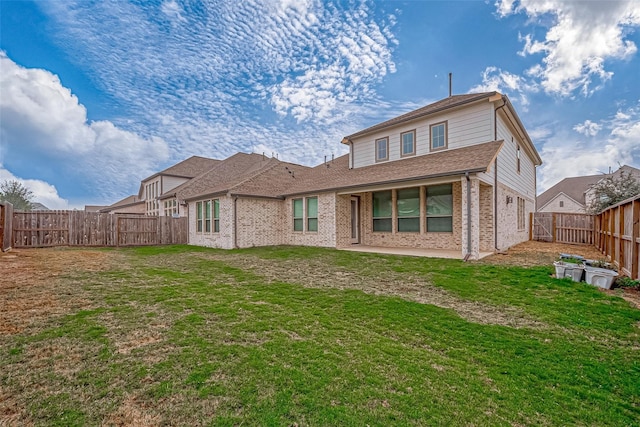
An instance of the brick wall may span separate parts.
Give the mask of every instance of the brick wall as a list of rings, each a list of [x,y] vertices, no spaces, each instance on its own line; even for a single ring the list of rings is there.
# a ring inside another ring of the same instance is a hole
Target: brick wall
[[[497,249],[504,250],[518,243],[529,240],[530,213],[534,211],[535,202],[532,198],[528,198],[521,194],[502,184],[498,184],[498,234]],[[518,209],[517,197],[523,198],[525,202],[524,218],[525,222],[523,229],[518,230],[518,219],[517,215]],[[507,204],[507,196],[511,197],[511,202]]]
[[[304,231],[293,231],[293,199],[301,198],[306,199],[307,196],[288,198],[283,202],[283,244],[309,246],[332,247],[336,247],[336,204],[335,193],[323,193],[321,194],[311,194],[307,197],[318,197],[318,231],[307,231],[306,216],[306,200],[303,200],[304,218]]]
[[[351,195],[336,195],[335,207],[336,215],[336,247],[341,248],[347,247],[351,245]],[[359,209],[360,225],[360,233],[362,232],[363,216],[362,208]],[[360,205],[363,203],[360,197]]]
[[[480,235],[479,237],[480,251],[487,251],[492,252],[494,249],[494,212],[493,208],[494,202],[494,195],[492,186],[480,183],[480,212],[479,216],[480,226]]]
[[[462,250],[461,241],[462,222],[461,213],[461,184],[455,181],[452,185],[453,201],[453,233],[426,232],[426,226],[424,202],[425,192],[424,187],[421,191],[421,232],[396,232],[397,226],[394,220],[393,232],[373,232],[372,192],[364,193],[361,199],[361,227],[362,233],[361,240],[362,244],[370,246],[405,247],[456,250]],[[395,196],[394,198],[394,211],[395,209]]]
[[[212,232],[208,233],[202,232],[197,232],[196,221],[196,201],[190,202],[188,206],[189,214],[189,244],[216,248],[233,249],[233,199],[228,196],[218,197],[219,202],[220,218],[220,231],[217,233]]]
[[[267,246],[288,244],[283,238],[284,216],[284,205],[283,200],[250,198],[238,198],[237,203],[237,247]]]

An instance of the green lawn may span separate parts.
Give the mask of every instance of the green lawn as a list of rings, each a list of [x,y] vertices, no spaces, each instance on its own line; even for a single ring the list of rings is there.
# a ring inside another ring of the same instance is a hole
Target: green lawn
[[[0,335],[0,425],[25,422],[40,425],[293,425],[304,426],[347,425],[362,426],[415,425],[513,426],[536,425],[632,426],[640,424],[640,312],[618,297],[610,296],[588,285],[550,278],[552,266],[521,268],[449,260],[377,255],[312,248],[286,247],[225,251],[184,246],[102,250],[113,262],[106,271],[69,270],[51,279],[60,300],[79,301],[69,312],[42,317],[17,334]]]

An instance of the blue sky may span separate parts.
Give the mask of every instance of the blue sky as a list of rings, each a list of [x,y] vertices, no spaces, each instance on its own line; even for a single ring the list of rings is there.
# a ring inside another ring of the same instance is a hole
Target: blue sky
[[[109,204],[137,192],[140,180],[193,154],[222,159],[238,151],[277,154],[280,159],[310,165],[321,163],[326,155],[341,155],[347,150],[339,141],[347,134],[448,96],[448,73],[453,72],[453,93],[496,90],[509,95],[545,163],[538,170],[538,193],[567,176],[602,173],[621,164],[640,166],[640,1],[615,2],[522,1],[315,1],[311,0],[181,1],[0,1],[0,179],[18,179],[33,190],[37,200],[51,208],[81,208],[86,204]]]

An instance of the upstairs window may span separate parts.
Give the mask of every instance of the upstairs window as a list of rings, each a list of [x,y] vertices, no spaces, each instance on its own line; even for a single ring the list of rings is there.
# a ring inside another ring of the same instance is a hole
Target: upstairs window
[[[396,203],[397,207],[397,212],[398,232],[420,232],[420,188],[411,188],[409,189],[402,189],[397,191],[397,199]]]
[[[427,196],[426,201],[426,218],[427,232],[452,232],[453,207],[452,184],[444,184],[427,187],[426,192]]]
[[[388,160],[389,156],[388,155],[388,137],[384,137],[386,138],[377,139],[375,142],[376,157],[376,161],[381,161]]]
[[[441,123],[435,124],[430,126],[431,145],[430,146],[432,151],[446,149],[448,145],[447,138],[447,125],[446,121]]]
[[[293,213],[294,231],[303,231],[303,199],[293,199]]]
[[[401,156],[409,156],[415,154],[415,130],[412,131],[401,133]]]
[[[306,209],[307,221],[307,231],[318,231],[318,197],[310,197],[306,199],[307,207],[306,205],[307,211]]]
[[[376,192],[373,193],[373,232],[392,232],[392,190]]]

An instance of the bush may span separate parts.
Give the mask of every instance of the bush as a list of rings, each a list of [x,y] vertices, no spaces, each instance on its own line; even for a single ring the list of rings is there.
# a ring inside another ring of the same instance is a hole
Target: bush
[[[613,287],[616,288],[632,289],[639,290],[640,292],[640,281],[634,280],[626,276],[621,276],[616,279],[616,280]]]

